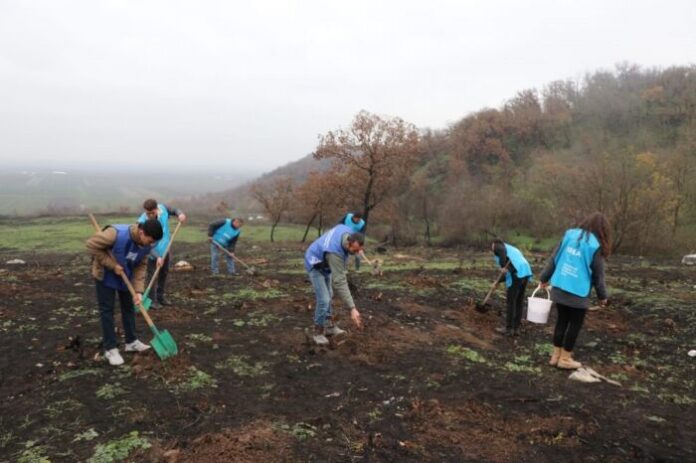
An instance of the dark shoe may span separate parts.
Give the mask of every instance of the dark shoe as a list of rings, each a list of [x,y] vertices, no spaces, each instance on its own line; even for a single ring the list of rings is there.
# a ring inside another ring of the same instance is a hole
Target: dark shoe
[[[511,335],[511,330],[507,328],[503,327],[496,327],[495,330],[495,332],[508,336]]]
[[[158,300],[159,304],[163,306],[172,306],[173,304],[172,302],[165,298],[163,298]]]

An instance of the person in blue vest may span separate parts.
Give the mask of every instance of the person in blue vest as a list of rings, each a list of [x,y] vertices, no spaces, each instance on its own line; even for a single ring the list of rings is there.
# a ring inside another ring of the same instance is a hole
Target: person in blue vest
[[[234,259],[221,250],[218,245],[226,249],[233,254],[244,222],[241,218],[229,218],[218,220],[211,223],[208,228],[208,240],[211,244],[211,270],[214,275],[219,275],[218,264],[220,255],[224,254],[226,258],[228,275],[236,275]]]
[[[497,283],[505,281],[506,289],[506,300],[507,310],[505,327],[496,328],[497,332],[511,336],[517,336],[519,330],[522,317],[524,299],[526,287],[529,280],[533,273],[530,265],[520,250],[500,239],[495,239],[492,243],[492,250],[494,254],[494,259],[503,271]]]
[[[343,217],[338,223],[349,227],[356,233],[360,233],[364,235],[366,227],[366,223],[363,219],[363,216],[361,212],[350,212],[343,216]],[[355,260],[355,268],[357,272],[360,268],[361,260],[364,255],[362,251],[354,256]]]
[[[153,244],[163,237],[162,225],[155,219],[149,219],[142,223],[133,225],[122,224],[106,226],[103,230],[96,233],[86,241],[87,252],[92,256],[92,274],[95,280],[97,298],[103,336],[103,347],[105,351],[105,357],[111,365],[122,365],[124,361],[118,350],[114,322],[114,310],[116,293],[120,301],[126,352],[143,352],[151,347],[138,340],[136,334],[134,302],[138,306],[142,301],[142,294],[145,288],[147,257],[151,251]],[[125,274],[131,282],[136,292],[135,302],[120,276]]]
[[[186,215],[180,210],[176,208],[170,208],[163,204],[159,203],[154,199],[147,199],[143,204],[144,211],[138,219],[138,223],[143,223],[148,219],[157,219],[161,224],[163,231],[163,238],[156,243],[148,260],[147,275],[147,280],[150,281],[157,267],[161,267],[156,284],[153,288],[156,294],[150,307],[156,309],[172,304],[165,297],[165,287],[170,265],[170,260],[171,250],[165,257],[164,254],[169,244],[171,237],[169,222],[169,217],[177,217],[180,222],[184,223],[186,220]]]
[[[583,365],[575,360],[571,356],[587,310],[590,306],[590,296],[593,286],[602,307],[607,305],[607,293],[605,281],[604,259],[608,257],[611,251],[609,223],[603,214],[597,212],[587,217],[578,227],[567,230],[562,240],[555,249],[540,277],[542,288],[552,286],[551,297],[557,309],[557,319],[553,337],[553,351],[549,364],[562,369],[577,369]]]
[[[328,336],[336,336],[346,332],[339,328],[333,317],[331,301],[335,290],[345,307],[349,309],[351,318],[355,325],[360,329],[362,325],[360,313],[356,307],[347,281],[347,260],[350,255],[355,255],[362,251],[364,244],[364,236],[360,233],[354,232],[352,228],[345,225],[337,225],[315,240],[308,248],[305,253],[304,264],[316,296],[316,305],[314,317],[314,332],[313,339],[316,344],[321,345],[329,344]]]

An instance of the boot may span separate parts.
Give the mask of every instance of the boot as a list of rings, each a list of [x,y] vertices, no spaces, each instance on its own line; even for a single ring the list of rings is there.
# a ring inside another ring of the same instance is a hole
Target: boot
[[[553,366],[557,366],[561,353],[561,348],[559,347],[555,347],[554,345],[551,358],[549,361],[549,365]]]
[[[558,368],[563,369],[572,369],[572,370],[580,368],[582,364],[572,359],[572,353],[564,349],[562,349],[557,365]]]

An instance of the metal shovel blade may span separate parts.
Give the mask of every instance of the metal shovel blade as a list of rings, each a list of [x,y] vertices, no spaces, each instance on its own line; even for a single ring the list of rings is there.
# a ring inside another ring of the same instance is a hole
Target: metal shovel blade
[[[178,349],[176,343],[170,333],[166,330],[160,331],[155,328],[152,329],[154,336],[150,343],[157,355],[163,360],[169,357],[177,355]]]

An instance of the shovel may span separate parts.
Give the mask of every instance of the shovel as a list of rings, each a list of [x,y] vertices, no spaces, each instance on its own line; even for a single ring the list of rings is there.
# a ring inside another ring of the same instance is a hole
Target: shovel
[[[372,275],[379,276],[383,275],[383,271],[381,267],[381,262],[377,259],[371,261],[365,254],[361,252],[360,257],[365,260],[368,264],[372,266],[372,272],[371,270]]]
[[[247,274],[254,276],[258,274],[255,268],[248,265],[240,259],[238,258],[232,253],[214,240],[212,241],[217,247],[223,251],[234,260],[244,266],[246,270],[245,270]]]
[[[488,308],[487,304],[490,297],[497,286],[500,278],[504,274],[508,267],[509,261],[501,270],[497,277],[494,281],[488,293],[484,298],[483,302],[476,304],[476,310],[480,312],[487,312]]]
[[[149,310],[153,301],[149,297],[149,293],[160,272],[161,266],[158,266],[155,271],[148,286],[143,294],[143,298],[142,305],[145,310]],[[162,258],[166,259],[174,239],[182,224],[183,223],[179,222],[176,227],[171,237],[163,255]]]
[[[178,353],[178,348],[172,336],[167,330],[159,331],[146,311],[141,302],[138,306],[139,311],[145,319],[154,336],[150,343],[158,356],[163,360]],[[136,297],[136,293],[131,283],[125,273],[122,273],[121,276],[133,299],[135,301]],[[92,214],[88,215],[98,233],[101,229],[96,220]],[[117,261],[110,250],[109,254],[114,261]]]

